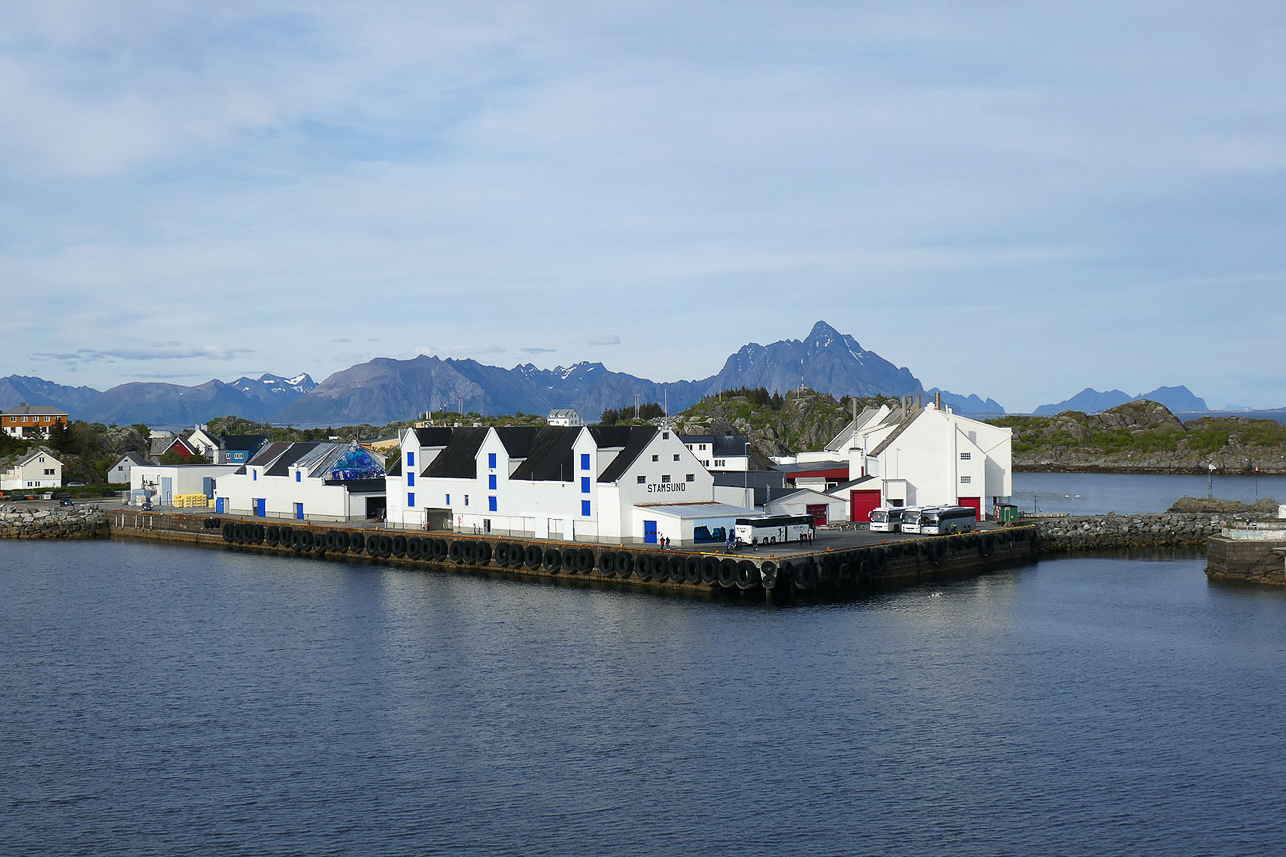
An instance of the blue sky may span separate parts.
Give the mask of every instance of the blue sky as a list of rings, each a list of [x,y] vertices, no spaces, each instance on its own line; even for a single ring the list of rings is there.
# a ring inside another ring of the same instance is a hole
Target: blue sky
[[[550,367],[586,360],[657,380],[707,377],[744,343],[802,337],[821,318],[933,386],[994,397],[1013,412],[1064,399],[1086,386],[1135,392],[1182,383],[1213,405],[1286,406],[1286,51],[1286,5],[1270,2],[897,3],[185,2],[48,1],[0,6],[0,279],[8,296],[0,371],[104,388],[140,378],[191,383],[262,373],[325,375],[376,356],[408,358],[420,353]]]

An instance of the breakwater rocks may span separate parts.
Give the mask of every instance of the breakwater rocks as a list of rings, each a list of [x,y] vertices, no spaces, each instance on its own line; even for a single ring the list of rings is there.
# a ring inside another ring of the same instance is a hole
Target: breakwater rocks
[[[2,506],[0,510],[0,539],[81,539],[105,537],[109,535],[107,519],[104,513],[95,507],[80,506],[69,509],[50,510],[9,506]]]
[[[1171,546],[1185,546],[1205,548],[1208,539],[1219,534],[1224,528],[1241,525],[1264,515],[1257,512],[1215,513],[1189,513],[1168,512],[1157,514],[1078,516],[1044,520],[1037,524],[1041,549],[1047,553],[1057,553]]]

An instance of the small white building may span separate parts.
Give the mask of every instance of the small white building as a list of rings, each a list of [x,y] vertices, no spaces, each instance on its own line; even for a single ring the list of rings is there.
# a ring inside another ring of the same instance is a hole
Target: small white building
[[[448,528],[459,531],[494,532],[537,538],[608,540],[627,537],[653,544],[662,535],[660,515],[637,512],[637,508],[660,503],[713,502],[714,479],[670,429],[649,426],[513,427],[446,427],[407,429],[402,432],[399,461],[390,465],[388,479],[388,519],[411,527]]]
[[[550,411],[546,421],[549,426],[564,427],[577,427],[585,425],[583,419],[575,409],[555,409]]]
[[[217,464],[226,462],[220,460],[221,441],[217,436],[210,434],[207,425],[201,424],[195,427],[193,432],[186,437],[187,442],[194,452],[205,457],[208,462]]]
[[[153,505],[174,506],[174,498],[180,495],[204,494],[208,499],[213,496],[215,480],[232,472],[236,467],[230,465],[174,464],[168,465],[149,462],[145,462],[131,466],[129,476],[130,495],[129,502],[133,505],[141,505],[149,500]]]
[[[338,522],[383,517],[385,510],[385,458],[354,443],[318,442],[266,443],[243,465],[226,465],[233,471],[217,480],[214,497],[216,512],[261,517],[334,521]]]
[[[703,465],[712,472],[743,472],[751,469],[751,443],[748,436],[735,434],[708,434],[704,435],[682,435],[680,439]]]
[[[13,490],[62,487],[62,462],[46,447],[36,446],[6,464],[0,471],[0,490]]]
[[[809,489],[800,489],[770,501],[765,506],[764,511],[768,514],[806,515],[812,518],[814,526],[821,526],[847,520],[848,503],[841,497],[837,497]]]
[[[128,484],[130,480],[130,475],[133,467],[148,464],[147,460],[136,452],[130,450],[109,468],[107,475],[107,482],[113,484]]]

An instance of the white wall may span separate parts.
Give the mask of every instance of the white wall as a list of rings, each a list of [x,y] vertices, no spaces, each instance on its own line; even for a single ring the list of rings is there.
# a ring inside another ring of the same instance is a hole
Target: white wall
[[[129,483],[132,496],[145,491],[155,504],[163,502],[162,494],[165,478],[170,480],[170,501],[175,495],[205,493],[205,478],[211,478],[217,481],[228,476],[236,469],[236,465],[175,465],[141,464],[131,468]]]

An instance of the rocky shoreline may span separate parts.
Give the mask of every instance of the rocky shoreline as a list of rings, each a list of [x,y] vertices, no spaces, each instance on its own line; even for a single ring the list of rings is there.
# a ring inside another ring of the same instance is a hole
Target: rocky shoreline
[[[0,539],[81,539],[104,538],[110,535],[107,518],[104,512],[94,506],[81,506],[68,510],[33,509],[10,506],[0,506]]]

